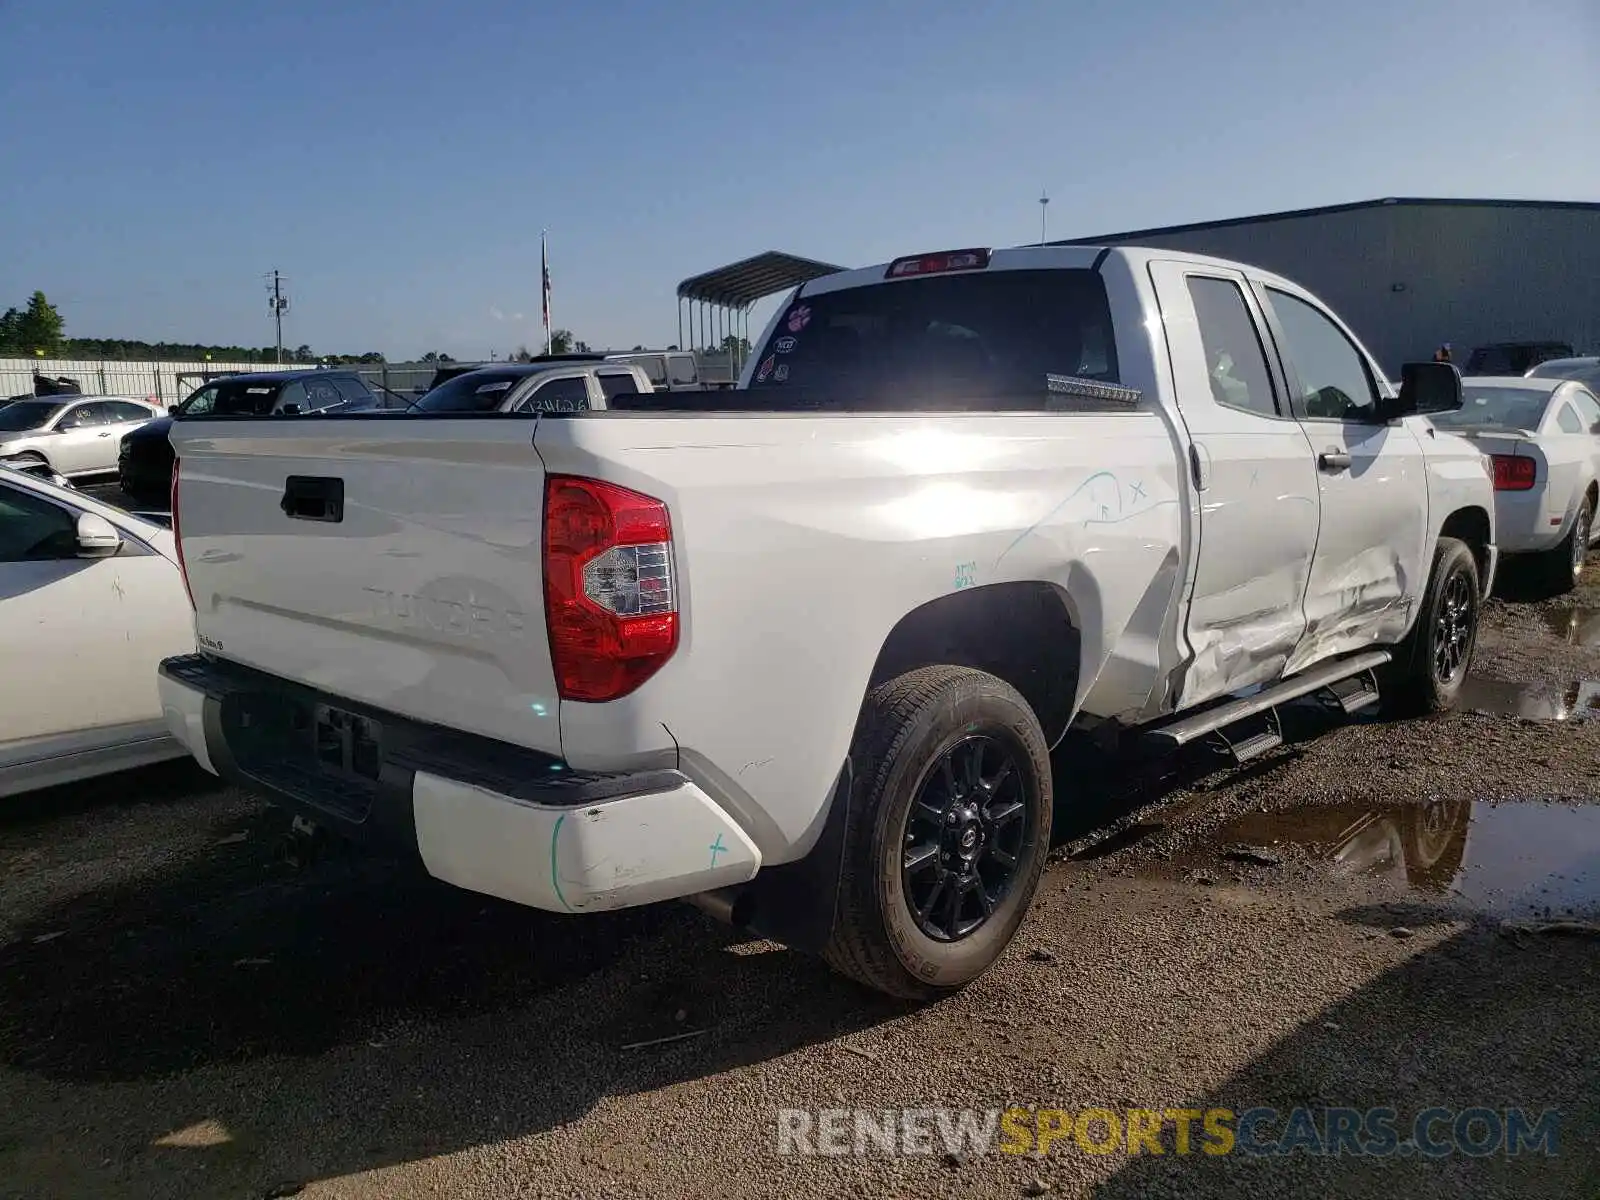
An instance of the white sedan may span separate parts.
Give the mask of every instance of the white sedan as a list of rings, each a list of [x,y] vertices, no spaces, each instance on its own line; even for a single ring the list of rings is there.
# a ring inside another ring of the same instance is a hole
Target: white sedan
[[[20,399],[0,409],[0,461],[73,478],[117,472],[120,438],[164,414],[163,410],[151,403],[130,397],[59,395]]]
[[[170,529],[22,472],[0,466],[0,797],[186,755],[185,749],[168,735],[155,680],[160,659],[194,652],[193,618]]]
[[[1515,377],[1470,377],[1463,380],[1463,408],[1429,417],[1439,428],[1468,435],[1491,460],[1496,500],[1496,539],[1503,554],[1530,556],[1550,591],[1568,591],[1577,583],[1594,536],[1594,522],[1600,491],[1600,398],[1581,382],[1559,378]]]

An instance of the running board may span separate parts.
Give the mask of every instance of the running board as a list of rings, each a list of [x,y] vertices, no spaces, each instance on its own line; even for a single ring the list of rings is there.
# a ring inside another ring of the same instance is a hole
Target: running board
[[[1333,700],[1346,716],[1351,716],[1377,703],[1380,699],[1379,687],[1374,672],[1367,671],[1338,682],[1328,688]]]
[[[1325,689],[1344,680],[1372,671],[1390,661],[1390,652],[1374,650],[1321,665],[1268,687],[1253,695],[1216,706],[1149,731],[1145,736],[1165,748],[1175,749],[1282,704]],[[1362,707],[1373,701],[1361,700],[1356,707]]]
[[[1237,723],[1240,727],[1234,737],[1230,737],[1228,729],[1219,729],[1212,735],[1221,750],[1234,760],[1236,765],[1241,765],[1283,744],[1281,726],[1276,709],[1270,708],[1260,715],[1264,719],[1258,723],[1248,719]],[[1247,733],[1252,724],[1258,725],[1254,733]]]

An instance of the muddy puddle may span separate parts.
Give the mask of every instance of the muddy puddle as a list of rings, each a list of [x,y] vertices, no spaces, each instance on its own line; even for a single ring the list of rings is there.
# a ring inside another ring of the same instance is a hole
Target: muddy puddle
[[[1451,800],[1395,807],[1311,806],[1278,812],[1252,813],[1220,829],[1198,856],[1184,856],[1183,867],[1223,879],[1230,868],[1275,867],[1288,858],[1310,856],[1351,875],[1392,881],[1425,898],[1504,918],[1593,917],[1600,913],[1600,806]]]
[[[1600,717],[1600,681],[1576,681],[1564,685],[1540,682],[1514,682],[1469,676],[1463,683],[1459,698],[1459,707],[1486,714],[1542,721],[1580,720]]]
[[[1546,611],[1543,616],[1549,632],[1559,641],[1572,645],[1587,647],[1600,647],[1600,609],[1584,607],[1558,607]]]

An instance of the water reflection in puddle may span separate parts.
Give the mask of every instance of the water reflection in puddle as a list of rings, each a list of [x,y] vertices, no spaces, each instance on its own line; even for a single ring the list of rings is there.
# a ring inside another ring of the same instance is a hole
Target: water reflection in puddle
[[[1600,717],[1600,681],[1581,681],[1560,685],[1537,682],[1513,682],[1469,676],[1463,683],[1459,698],[1460,707],[1487,714],[1548,721],[1574,720]]]
[[[1508,917],[1587,915],[1600,912],[1600,806],[1451,800],[1389,808],[1357,806],[1308,806],[1281,812],[1252,813],[1217,832],[1210,857],[1220,860],[1225,847],[1241,844],[1258,847],[1297,845],[1350,873],[1387,878],[1478,911]]]
[[[1544,616],[1548,629],[1555,638],[1568,644],[1587,647],[1600,647],[1600,609],[1581,607],[1554,608],[1545,612]]]

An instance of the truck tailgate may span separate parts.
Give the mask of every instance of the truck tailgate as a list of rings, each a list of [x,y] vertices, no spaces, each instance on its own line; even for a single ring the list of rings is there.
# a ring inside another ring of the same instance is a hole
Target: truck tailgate
[[[177,512],[201,647],[229,659],[404,716],[560,754],[559,708],[543,614],[541,563],[544,471],[532,445],[533,423],[477,419],[390,420],[371,418],[175,422],[171,435],[180,463]]]

